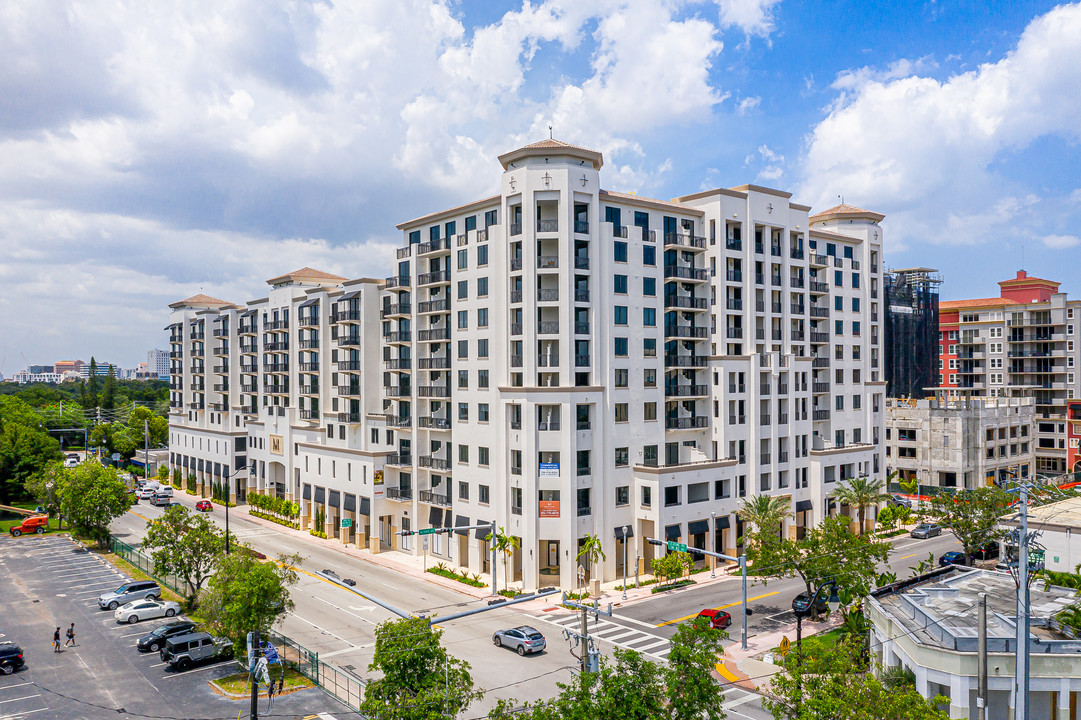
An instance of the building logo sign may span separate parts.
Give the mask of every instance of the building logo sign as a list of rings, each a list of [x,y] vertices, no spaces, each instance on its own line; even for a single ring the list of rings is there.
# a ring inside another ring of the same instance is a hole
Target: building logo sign
[[[538,477],[543,478],[559,478],[559,463],[539,463]]]
[[[283,442],[283,436],[279,435],[270,435],[269,437],[270,441],[269,452],[278,456],[284,455]]]
[[[539,517],[544,518],[560,518],[560,501],[556,500],[541,500],[539,503]]]

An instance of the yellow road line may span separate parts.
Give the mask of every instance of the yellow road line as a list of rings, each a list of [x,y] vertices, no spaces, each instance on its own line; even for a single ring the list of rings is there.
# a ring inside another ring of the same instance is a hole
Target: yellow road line
[[[904,556],[898,559],[902,560],[909,559],[915,557],[920,554],[916,553],[918,554],[913,554],[905,556]]]
[[[130,510],[128,511],[130,513],[144,520],[149,522],[150,519],[134,511]]]
[[[662,622],[656,625],[656,627],[661,627],[680,622],[697,617],[698,613],[671,620]],[[774,595],[779,594],[779,591],[773,591],[768,593],[754,597],[748,598],[748,602],[754,601],[773,596]],[[741,605],[742,601],[726,604],[713,609],[720,610],[736,606]]]

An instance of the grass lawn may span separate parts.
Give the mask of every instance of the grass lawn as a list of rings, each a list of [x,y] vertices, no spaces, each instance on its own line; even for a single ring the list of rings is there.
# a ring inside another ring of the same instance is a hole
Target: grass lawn
[[[3,512],[4,519],[0,520],[0,532],[7,533],[11,527],[18,525],[28,516],[17,515],[9,512]],[[39,505],[35,502],[18,502],[10,504],[11,506],[25,509],[32,510]],[[59,523],[58,518],[51,518],[48,525],[49,531],[56,531],[59,527]]]
[[[250,693],[249,675],[245,672],[240,672],[212,682],[214,685],[225,692],[233,694],[239,694]],[[283,689],[283,693],[310,687],[313,685],[312,681],[292,668],[287,668]],[[272,679],[276,684],[279,671],[271,671]],[[262,690],[260,694],[266,696],[266,691]]]
[[[824,657],[831,654],[843,637],[841,631],[836,628],[829,631],[812,635],[804,635],[802,642],[802,653],[805,661],[813,658]],[[786,659],[794,661],[797,656],[795,638],[790,638],[791,646]],[[771,650],[775,657],[780,657],[780,651],[778,647]]]

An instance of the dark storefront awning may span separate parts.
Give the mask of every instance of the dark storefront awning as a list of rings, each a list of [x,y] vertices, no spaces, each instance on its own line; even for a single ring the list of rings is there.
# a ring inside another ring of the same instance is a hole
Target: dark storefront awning
[[[360,509],[359,514],[366,516],[370,516],[370,499],[367,497],[360,497]]]
[[[614,529],[614,535],[617,540],[625,539],[624,536],[624,528],[627,527],[627,538],[634,538],[634,529],[632,525],[626,526],[619,526]]]
[[[445,528],[449,528],[453,527],[453,516],[452,511],[448,509],[445,514],[444,518],[443,527]]]
[[[311,484],[303,484],[302,499],[307,500],[311,500]]]
[[[463,516],[456,516],[455,525],[456,528],[461,527],[468,526],[472,524],[468,518]],[[464,536],[468,536],[468,530],[462,530],[456,529],[455,534]]]
[[[347,512],[356,512],[356,496],[353,494],[348,494],[348,493],[344,495],[344,510]]]
[[[491,532],[490,527],[485,527],[481,528],[475,528],[475,537],[479,540],[485,540]],[[480,524],[485,521],[478,520],[476,524]]]
[[[308,300],[307,300],[299,305],[298,308],[309,307],[318,304],[318,298],[313,298]]]
[[[346,301],[359,297],[360,293],[359,291],[354,291],[345,294],[337,299],[337,302]]]
[[[340,507],[340,492],[337,490],[329,490],[329,506],[336,508]]]
[[[797,513],[804,512],[812,510],[813,505],[811,500],[799,500],[796,504],[795,510]]]
[[[665,539],[669,541],[676,541],[682,536],[681,526],[678,524],[665,526]]]
[[[726,529],[730,529],[730,518],[727,514],[716,518],[716,530]]]
[[[708,532],[708,520],[696,520],[688,523],[688,535],[692,536],[700,534],[704,534]]]
[[[431,507],[429,511],[429,527],[441,527],[443,519],[443,511],[441,508]]]
[[[315,489],[315,496],[314,501],[320,504],[325,502],[325,488],[317,486]]]

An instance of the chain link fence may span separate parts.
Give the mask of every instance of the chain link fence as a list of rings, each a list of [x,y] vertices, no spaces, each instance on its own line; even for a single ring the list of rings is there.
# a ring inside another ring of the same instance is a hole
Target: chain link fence
[[[188,597],[190,593],[190,587],[184,579],[172,574],[160,574],[155,572],[154,561],[139,550],[115,537],[110,537],[110,551],[133,565],[163,586],[183,597]]]

